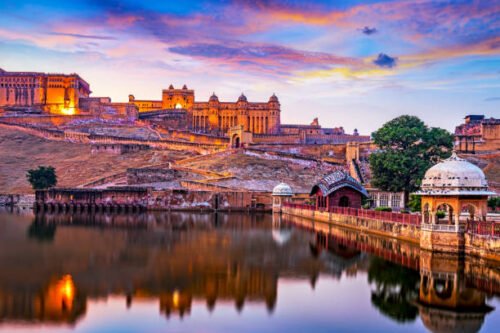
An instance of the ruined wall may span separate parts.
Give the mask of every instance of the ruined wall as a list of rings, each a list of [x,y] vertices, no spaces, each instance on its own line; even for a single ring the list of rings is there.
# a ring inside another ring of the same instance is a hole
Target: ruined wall
[[[162,210],[166,209],[175,210],[213,210],[232,211],[261,210],[271,210],[271,198],[269,194],[257,194],[249,192],[230,191],[224,192],[201,191],[183,190],[167,190],[165,191],[153,191],[148,202],[148,209],[158,209]]]
[[[127,184],[132,185],[151,183],[160,182],[168,182],[180,179],[180,178],[189,176],[186,172],[178,171],[180,170],[169,169],[161,168],[163,169],[155,168],[145,168],[135,169],[131,168],[127,170]]]
[[[229,143],[229,138],[215,136],[207,134],[188,132],[190,131],[172,130],[168,131],[172,138],[186,140],[190,142],[204,144],[210,144],[227,146]]]

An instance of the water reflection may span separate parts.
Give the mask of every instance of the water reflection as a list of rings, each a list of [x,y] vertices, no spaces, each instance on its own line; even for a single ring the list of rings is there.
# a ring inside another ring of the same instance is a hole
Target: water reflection
[[[369,300],[373,308],[394,323],[417,323],[419,317],[428,329],[436,332],[459,327],[466,331],[478,331],[491,309],[488,305],[488,298],[500,294],[500,274],[497,267],[484,262],[445,257],[420,252],[418,246],[298,219],[283,219],[278,216],[235,214],[181,214],[149,213],[124,215],[99,214],[92,216],[83,214],[65,215],[0,215],[0,326],[13,322],[52,323],[76,325],[85,318],[90,301],[120,294],[127,309],[134,308],[134,304],[154,300],[160,314],[166,319],[195,317],[194,309],[203,303],[209,312],[216,312],[219,304],[231,303],[239,313],[244,313],[247,305],[265,308],[270,318],[278,317],[279,299],[293,294],[281,281],[305,281],[312,291],[323,276],[344,285],[348,280],[362,277],[369,290]],[[345,300],[346,306],[354,308],[364,300]],[[321,314],[327,318],[332,304],[325,304]],[[314,305],[298,302],[295,307],[310,307]],[[290,295],[277,294],[281,287]],[[333,294],[329,302],[338,301]]]

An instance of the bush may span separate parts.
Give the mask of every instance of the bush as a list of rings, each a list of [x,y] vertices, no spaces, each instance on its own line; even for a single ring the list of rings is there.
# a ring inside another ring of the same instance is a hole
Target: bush
[[[421,210],[421,196],[415,195],[410,195],[409,199],[408,206],[411,212],[420,212]]]
[[[410,211],[405,209],[401,209],[403,210],[400,210],[400,213],[405,214],[410,214]]]
[[[439,219],[441,219],[445,217],[446,216],[446,212],[442,211],[437,211],[436,213],[436,217]]]
[[[46,166],[40,166],[36,169],[29,169],[26,175],[27,179],[32,186],[34,190],[46,189],[55,186],[57,183],[57,178],[54,167],[50,166],[44,167]]]
[[[366,203],[362,205],[362,208],[365,209],[370,209],[371,206],[370,203]]]
[[[392,212],[392,208],[388,207],[377,207],[376,206],[375,211]]]
[[[495,211],[495,210],[500,208],[500,197],[492,197],[488,199],[488,206],[491,210]]]

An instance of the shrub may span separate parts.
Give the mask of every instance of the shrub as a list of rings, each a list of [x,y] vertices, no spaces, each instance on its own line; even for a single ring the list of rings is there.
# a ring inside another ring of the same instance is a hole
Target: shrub
[[[375,211],[392,212],[392,208],[388,207],[377,207],[376,206]]]
[[[46,166],[40,166],[36,169],[29,169],[26,175],[27,179],[32,186],[34,190],[46,189],[55,186],[57,183],[57,178],[54,167],[50,166],[44,167]]]
[[[437,211],[436,213],[436,217],[439,219],[441,219],[445,217],[446,216],[446,212],[442,211]]]

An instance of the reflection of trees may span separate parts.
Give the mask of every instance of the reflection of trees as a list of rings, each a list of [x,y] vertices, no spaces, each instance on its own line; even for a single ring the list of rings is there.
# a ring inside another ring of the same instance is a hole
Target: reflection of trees
[[[34,220],[32,224],[28,227],[28,237],[41,241],[46,241],[51,242],[54,238],[56,230],[56,225],[51,223],[47,224],[44,217],[37,215]]]
[[[368,272],[368,281],[375,284],[375,290],[372,290],[371,299],[373,305],[383,314],[399,322],[413,321],[417,318],[418,312],[418,308],[411,303],[418,297],[419,287],[419,272],[410,269],[384,260],[379,258],[373,257],[371,260]]]

